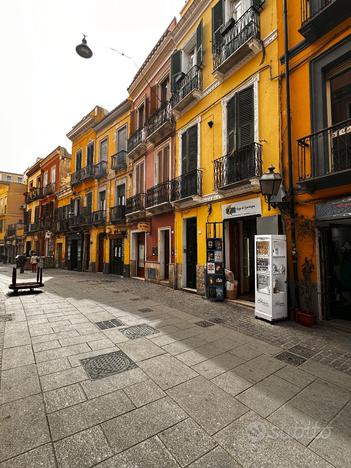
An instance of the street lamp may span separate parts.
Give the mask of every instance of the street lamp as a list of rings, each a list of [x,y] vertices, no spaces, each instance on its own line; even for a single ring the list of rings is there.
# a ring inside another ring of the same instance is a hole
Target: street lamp
[[[260,184],[261,192],[264,196],[268,204],[268,209],[270,212],[271,206],[271,201],[272,197],[277,195],[279,191],[282,181],[282,176],[278,173],[275,172],[275,167],[272,165],[270,165],[267,172],[262,175],[259,180]]]
[[[77,53],[80,57],[88,59],[92,57],[93,55],[93,53],[89,46],[87,44],[86,35],[83,34],[83,36],[82,43],[76,46],[76,51]]]

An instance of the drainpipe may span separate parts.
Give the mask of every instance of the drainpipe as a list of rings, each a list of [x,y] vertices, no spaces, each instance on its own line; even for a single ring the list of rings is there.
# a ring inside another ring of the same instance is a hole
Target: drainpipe
[[[297,292],[297,287],[298,275],[296,231],[295,218],[295,205],[294,188],[293,167],[292,144],[291,119],[290,90],[289,52],[288,25],[288,15],[287,0],[284,0],[284,54],[286,85],[286,102],[287,124],[287,144],[288,166],[288,189],[289,213],[291,220],[291,247],[293,266],[292,277],[294,306],[299,307],[299,298]]]

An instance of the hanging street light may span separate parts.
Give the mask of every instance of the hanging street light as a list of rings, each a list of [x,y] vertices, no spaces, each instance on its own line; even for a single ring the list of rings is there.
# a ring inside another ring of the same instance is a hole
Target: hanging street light
[[[76,51],[79,56],[83,58],[89,59],[90,58],[93,56],[93,53],[89,46],[87,44],[86,35],[83,34],[83,36],[82,43],[80,44],[76,47]]]
[[[278,173],[275,172],[275,167],[272,165],[270,165],[267,172],[262,175],[259,180],[260,184],[261,192],[264,196],[268,204],[268,209],[270,212],[271,206],[271,199],[277,195],[279,191],[282,181],[282,176]]]

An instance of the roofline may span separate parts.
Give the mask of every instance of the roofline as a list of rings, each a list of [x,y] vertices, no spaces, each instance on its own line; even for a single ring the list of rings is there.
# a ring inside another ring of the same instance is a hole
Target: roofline
[[[131,103],[129,99],[125,99],[124,101],[119,104],[110,112],[98,123],[93,127],[94,131],[97,132],[101,130],[111,123],[116,119],[120,117],[130,110],[131,106]]]

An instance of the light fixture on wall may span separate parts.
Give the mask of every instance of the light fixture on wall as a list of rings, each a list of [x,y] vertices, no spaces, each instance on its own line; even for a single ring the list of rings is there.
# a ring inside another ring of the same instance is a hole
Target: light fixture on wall
[[[278,194],[282,181],[282,176],[278,173],[275,172],[275,166],[270,165],[267,172],[262,175],[259,180],[262,195],[264,196],[268,204],[268,210],[270,211],[271,207],[271,203],[272,197],[274,197]]]
[[[214,124],[213,120],[211,120],[207,122],[210,129],[211,128],[212,128]]]

